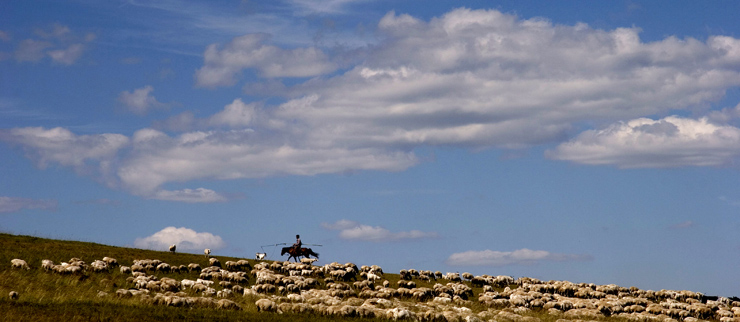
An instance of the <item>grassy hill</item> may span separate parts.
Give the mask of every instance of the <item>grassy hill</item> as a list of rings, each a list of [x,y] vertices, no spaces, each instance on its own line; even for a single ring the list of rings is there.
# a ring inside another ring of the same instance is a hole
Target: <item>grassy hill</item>
[[[5,321],[329,321],[345,320],[358,321],[388,321],[389,304],[412,313],[410,320],[429,321],[569,322],[595,321],[638,321],[691,322],[706,321],[740,322],[733,312],[740,314],[740,302],[729,299],[708,298],[698,293],[665,291],[656,292],[605,286],[565,284],[570,288],[557,288],[558,283],[526,280],[527,284],[521,283],[498,286],[484,294],[483,285],[462,280],[457,285],[468,289],[468,295],[454,298],[454,302],[436,303],[436,296],[445,295],[436,289],[435,301],[411,294],[410,290],[397,287],[402,276],[386,272],[381,278],[391,286],[383,288],[380,281],[363,292],[353,283],[355,279],[336,284],[329,275],[317,277],[312,289],[333,295],[328,299],[311,298],[304,288],[298,301],[287,296],[290,291],[243,295],[242,290],[227,298],[237,309],[217,308],[218,298],[184,287],[168,292],[156,290],[143,295],[123,296],[119,292],[137,287],[131,273],[122,273],[118,267],[100,272],[90,269],[74,274],[57,274],[42,268],[42,260],[48,259],[58,264],[77,257],[88,264],[106,257],[115,258],[121,266],[131,267],[137,259],[156,259],[174,266],[197,264],[204,268],[210,265],[205,255],[163,252],[110,246],[86,242],[66,241],[5,234],[0,234],[0,320]],[[164,272],[152,270],[137,274],[163,281],[169,278],[178,281],[199,279],[200,273],[196,271]],[[247,269],[247,280],[237,286],[218,283],[224,278],[214,278],[213,291],[251,289],[261,281]],[[430,291],[448,280],[425,280],[411,277],[417,289]],[[255,302],[263,297],[280,305],[280,312],[260,312]],[[382,309],[373,306],[382,304],[374,290],[393,292]],[[11,269],[11,259],[24,259],[31,269]],[[289,276],[286,266],[277,262],[273,268]],[[190,301],[187,305],[164,300],[178,297]],[[208,296],[208,305],[191,304]],[[241,259],[218,256],[221,263]],[[367,306],[369,301],[373,310],[360,311],[360,306]],[[18,292],[18,299],[10,299],[10,291]],[[258,266],[258,261],[248,260],[252,267]],[[709,307],[709,312],[699,311],[699,307]],[[658,310],[652,316],[642,311]],[[585,291],[593,293],[588,296],[576,293]],[[273,264],[271,260],[260,265]],[[335,286],[347,286],[343,290]]]

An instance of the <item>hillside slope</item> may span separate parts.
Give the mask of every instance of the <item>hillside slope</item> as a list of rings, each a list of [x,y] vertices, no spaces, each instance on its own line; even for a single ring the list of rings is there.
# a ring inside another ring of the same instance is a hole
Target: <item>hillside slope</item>
[[[218,257],[221,267],[211,266],[210,259],[202,255],[164,252],[109,246],[92,243],[54,240],[27,236],[0,234],[0,316],[3,321],[103,321],[152,321],[173,320],[204,321],[222,320],[299,321],[373,320],[534,322],[596,320],[607,321],[707,321],[740,322],[740,299],[711,297],[688,291],[650,291],[609,285],[575,284],[563,281],[545,282],[528,278],[515,279],[505,276],[465,276],[410,270],[394,274],[383,272],[382,268],[333,263],[324,266]],[[12,259],[23,259],[29,268],[11,268]],[[104,257],[117,259],[103,264]],[[11,299],[10,292],[17,292],[17,299]]]

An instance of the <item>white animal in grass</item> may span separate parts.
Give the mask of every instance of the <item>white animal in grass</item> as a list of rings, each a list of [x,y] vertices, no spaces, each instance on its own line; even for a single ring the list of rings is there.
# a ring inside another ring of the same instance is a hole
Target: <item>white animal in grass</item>
[[[173,253],[175,252],[176,248],[176,244],[173,244],[169,247],[169,251]]]
[[[211,249],[206,248],[204,251],[204,253],[207,258],[209,257],[211,253]]]
[[[30,270],[30,268],[25,260],[19,259],[12,259],[11,262],[11,267],[14,268]]]
[[[262,260],[266,257],[266,253],[256,253],[256,257],[254,257],[258,260]]]

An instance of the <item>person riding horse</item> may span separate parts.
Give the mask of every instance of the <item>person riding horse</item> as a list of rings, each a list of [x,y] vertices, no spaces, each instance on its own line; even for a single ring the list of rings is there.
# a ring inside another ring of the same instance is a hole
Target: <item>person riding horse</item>
[[[310,258],[310,256],[314,256],[314,257],[318,258],[319,254],[314,252],[309,248],[302,248],[302,242],[299,235],[296,235],[296,242],[290,247],[284,247],[281,252],[281,255],[285,255],[286,253],[290,255],[288,259],[294,258],[297,262],[300,257],[305,257]]]
[[[293,245],[293,249],[297,251],[299,250],[302,245],[301,238],[300,240],[300,235],[296,235],[296,241]]]

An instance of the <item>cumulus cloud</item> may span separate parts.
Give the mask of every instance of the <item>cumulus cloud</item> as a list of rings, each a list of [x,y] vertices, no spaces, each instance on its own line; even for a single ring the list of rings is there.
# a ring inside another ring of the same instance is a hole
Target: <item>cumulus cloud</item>
[[[183,227],[178,228],[171,226],[159,231],[150,236],[142,238],[137,238],[134,242],[134,246],[138,248],[157,250],[168,250],[170,245],[175,244],[178,251],[201,251],[206,248],[214,250],[225,248],[226,244],[220,236],[205,232],[197,232],[191,229]]]
[[[732,54],[740,49],[740,40],[729,37],[710,37],[706,42],[671,37],[655,42],[641,42],[638,28],[620,28],[608,31],[595,29],[583,24],[571,26],[556,26],[541,18],[525,20],[493,10],[458,9],[427,22],[405,15],[387,14],[377,25],[383,40],[367,52],[363,61],[336,76],[313,79],[286,89],[293,99],[275,109],[268,121],[289,123],[307,130],[300,134],[314,142],[346,146],[375,146],[390,149],[410,149],[420,146],[434,146],[519,148],[564,140],[578,123],[585,122],[603,123],[663,113],[673,109],[698,109],[722,97],[727,89],[740,85],[740,58]]]
[[[208,87],[229,86],[235,84],[240,73],[245,69],[254,68],[264,77],[270,78],[281,77],[307,77],[321,75],[335,70],[337,66],[328,60],[328,56],[319,49],[312,47],[287,50],[275,46],[263,44],[269,37],[265,34],[250,34],[237,37],[220,49],[218,44],[209,45],[204,54],[204,66],[197,70],[195,77],[197,86]]]
[[[226,180],[287,175],[317,175],[359,170],[402,171],[419,163],[415,149],[438,146],[471,148],[518,148],[565,142],[577,127],[587,124],[614,124],[606,129],[586,131],[547,153],[549,158],[587,164],[609,164],[621,167],[716,166],[731,164],[739,149],[738,129],[721,123],[740,114],[731,110],[706,113],[706,106],[722,98],[727,90],[740,85],[740,39],[724,36],[710,36],[704,41],[671,37],[651,42],[641,41],[638,28],[596,29],[584,24],[556,25],[542,18],[524,19],[494,10],[458,9],[428,20],[391,12],[378,21],[378,44],[356,49],[356,60],[346,60],[314,46],[284,48],[270,43],[266,34],[249,34],[206,47],[203,64],[195,73],[195,85],[205,87],[233,86],[245,71],[252,70],[265,79],[243,86],[245,93],[264,89],[285,97],[285,101],[250,102],[237,98],[216,113],[198,118],[187,112],[155,125],[178,133],[166,133],[150,128],[138,130],[131,138],[116,134],[76,135],[64,129],[25,128],[0,131],[0,140],[20,145],[40,166],[52,162],[77,168],[92,162],[133,195],[169,200],[216,200],[223,195],[206,188],[166,190],[166,184],[203,180]],[[143,113],[160,104],[152,94],[152,86],[121,93],[119,100],[133,111]],[[417,238],[416,231],[403,236],[378,227],[360,226],[347,229],[343,236],[350,239],[395,238]],[[705,118],[666,117],[658,121],[642,118],[648,115],[665,115],[671,111],[713,114]],[[281,82],[285,77],[308,77],[312,79]]]
[[[343,219],[333,223],[322,223],[322,227],[329,230],[340,230],[339,237],[346,240],[353,240],[379,242],[384,242],[419,239],[432,238],[437,238],[440,236],[435,232],[423,232],[418,230],[414,230],[403,232],[393,232],[380,226],[374,226],[364,225],[354,221]]]
[[[546,261],[584,261],[593,259],[590,255],[581,255],[553,253],[542,250],[532,250],[524,248],[515,251],[507,252],[489,250],[477,251],[467,251],[450,255],[446,261],[447,265],[462,266],[498,266],[521,265],[531,265]]]
[[[672,116],[657,120],[643,118],[617,123],[603,129],[585,131],[572,140],[561,144],[553,150],[547,152],[547,156],[553,159],[593,165],[612,165],[624,168],[645,168],[695,166],[720,166],[732,164],[740,154],[740,129],[732,126],[711,123],[707,118],[693,119]]]
[[[154,89],[152,86],[148,85],[141,88],[136,89],[130,92],[124,91],[120,93],[117,99],[126,109],[135,114],[139,115],[143,115],[154,109],[167,107],[167,104],[161,103],[151,94]]]
[[[8,213],[17,212],[26,209],[57,210],[57,201],[53,200],[44,200],[24,198],[14,197],[0,196],[0,213]]]
[[[255,115],[256,111],[255,104],[246,104],[240,99],[235,99],[232,103],[225,106],[224,110],[210,117],[209,124],[214,126],[225,125],[236,128],[243,127],[248,127],[256,116]]]

